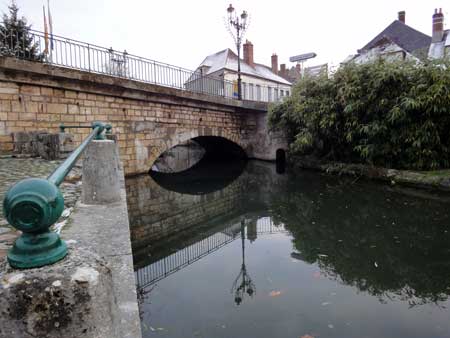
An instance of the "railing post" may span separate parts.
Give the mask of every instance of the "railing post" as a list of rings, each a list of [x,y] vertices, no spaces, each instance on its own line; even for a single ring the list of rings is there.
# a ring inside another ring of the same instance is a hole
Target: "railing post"
[[[200,68],[200,79],[201,89],[201,93],[205,92],[204,91],[204,82],[203,84],[204,80],[203,73],[203,68]]]
[[[87,44],[88,52],[88,71],[91,72],[90,57],[90,46],[91,45]]]
[[[67,253],[67,247],[64,241],[60,239],[59,235],[48,229],[58,220],[64,210],[64,199],[58,187],[62,182],[89,143],[103,131],[105,127],[102,123],[97,122],[92,125],[93,130],[90,134],[53,173],[49,175],[47,179],[33,178],[24,179],[12,186],[6,194],[3,202],[5,218],[14,227],[23,232],[7,255],[9,264],[15,268],[34,268],[55,263],[65,257]],[[61,125],[60,130],[70,127]]]

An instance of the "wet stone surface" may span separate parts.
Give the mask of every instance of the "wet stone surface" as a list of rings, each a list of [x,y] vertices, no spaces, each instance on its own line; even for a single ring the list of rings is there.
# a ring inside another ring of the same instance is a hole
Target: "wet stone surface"
[[[38,158],[16,158],[8,156],[0,157],[0,258],[4,257],[12,244],[20,233],[11,227],[7,222],[3,214],[3,199],[8,189],[15,183],[22,179],[33,177],[45,178],[62,162],[61,160],[53,161],[49,161]],[[81,193],[81,182],[80,178],[81,172],[81,167],[74,167],[60,187],[64,197],[65,209],[73,208]]]
[[[112,278],[111,273],[106,263],[100,256],[85,248],[69,244],[69,251],[66,258],[52,265],[39,268],[30,269],[25,272],[19,271],[9,267],[4,259],[0,259],[0,307],[1,311],[0,322],[0,338],[25,337],[67,338],[90,337],[115,337],[110,308],[112,291]]]

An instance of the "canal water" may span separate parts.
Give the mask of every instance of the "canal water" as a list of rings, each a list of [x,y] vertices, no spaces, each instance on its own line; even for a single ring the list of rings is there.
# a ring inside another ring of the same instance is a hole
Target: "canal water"
[[[131,178],[126,180],[138,296],[144,337],[199,337],[210,338],[249,337],[306,338],[316,337],[375,338],[450,337],[450,216],[450,196],[310,172],[281,173],[273,164],[251,161],[235,165],[197,166],[185,172],[172,175],[160,173]]]

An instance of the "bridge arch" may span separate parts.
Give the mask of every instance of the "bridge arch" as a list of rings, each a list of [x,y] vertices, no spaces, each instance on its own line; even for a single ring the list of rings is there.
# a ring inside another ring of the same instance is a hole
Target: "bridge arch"
[[[240,157],[248,157],[248,153],[249,149],[248,145],[239,133],[223,128],[199,128],[194,130],[180,130],[170,133],[164,138],[155,140],[147,146],[148,157],[145,161],[147,170],[151,169],[156,160],[167,151],[178,145],[179,145],[191,140],[195,141],[201,145],[211,155],[213,151],[220,150],[220,145],[230,145],[229,150],[234,146],[234,151],[241,151]],[[208,146],[213,146],[213,149],[208,149]]]

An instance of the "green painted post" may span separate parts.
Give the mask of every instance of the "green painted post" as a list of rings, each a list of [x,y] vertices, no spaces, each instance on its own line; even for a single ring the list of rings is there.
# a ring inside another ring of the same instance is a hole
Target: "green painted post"
[[[49,228],[58,220],[64,210],[64,199],[58,187],[92,139],[97,138],[105,129],[104,123],[96,122],[92,125],[93,131],[47,179],[31,178],[22,180],[11,187],[6,194],[3,203],[5,217],[9,223],[17,229],[22,231],[22,235],[17,239],[7,256],[9,263],[12,267],[22,269],[39,267],[55,263],[65,257],[67,253],[67,246],[57,233],[50,232]]]
[[[105,129],[105,125],[103,123],[99,122],[93,122],[92,127],[93,131],[94,130],[97,128],[99,128],[99,130],[96,134],[96,140],[104,140],[105,138],[103,132]]]
[[[105,134],[112,134],[112,125],[108,124],[106,124],[105,127]]]
[[[31,268],[38,267],[54,263],[66,256],[67,252],[67,247],[57,234],[49,231],[49,227],[57,221],[63,212],[64,206],[64,199],[59,189],[55,184],[44,179],[32,178],[20,181],[8,190],[3,203],[5,215],[8,222],[23,233],[16,241],[7,256],[9,264],[15,268]]]

